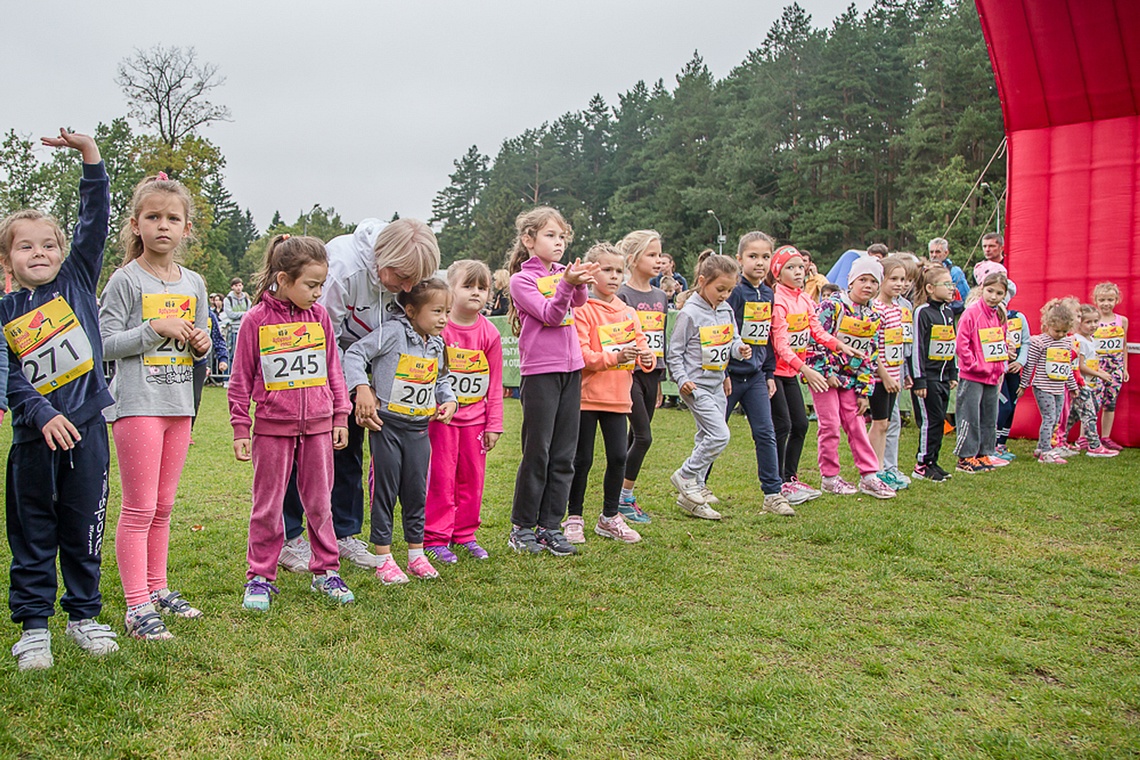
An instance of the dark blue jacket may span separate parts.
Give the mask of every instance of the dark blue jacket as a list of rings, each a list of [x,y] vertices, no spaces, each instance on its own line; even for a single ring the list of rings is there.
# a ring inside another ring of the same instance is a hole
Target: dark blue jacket
[[[752,354],[749,360],[730,359],[727,372],[731,375],[749,377],[760,371],[764,372],[768,380],[774,379],[775,365],[775,355],[770,345],[765,346],[751,345]],[[772,289],[762,282],[755,288],[742,276],[738,284],[731,293],[727,302],[733,308],[738,333],[743,330],[743,324],[745,304],[749,302],[773,302],[774,296]]]
[[[98,317],[96,289],[102,266],[110,212],[109,182],[104,163],[94,165],[84,164],[80,188],[79,218],[74,233],[71,247],[55,280],[33,290],[19,289],[0,300],[0,324],[5,325],[62,295],[73,310],[91,346],[94,362],[92,370],[45,395],[39,393],[20,369],[19,361],[11,346],[7,346],[7,361],[14,370],[8,376],[8,397],[12,412],[13,444],[42,439],[42,428],[54,417],[61,414],[77,427],[81,427],[100,415],[103,409],[114,403],[103,375],[103,350]]]

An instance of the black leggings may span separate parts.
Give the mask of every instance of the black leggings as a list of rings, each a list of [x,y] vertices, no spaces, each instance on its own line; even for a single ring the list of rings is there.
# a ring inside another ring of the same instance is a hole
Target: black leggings
[[[798,376],[786,377],[776,375],[776,393],[771,400],[773,424],[775,429],[778,457],[781,476],[784,482],[796,478],[809,423],[804,407],[803,398]]]
[[[648,373],[639,371],[634,372],[631,394],[632,400],[632,411],[630,415],[630,429],[628,437],[625,467],[625,480],[637,481],[644,459],[652,444],[652,435],[651,424],[655,411],[662,372],[656,370]]]
[[[610,517],[617,515],[622,484],[626,468],[626,415],[622,413],[582,410],[580,414],[580,421],[577,448],[574,464],[574,477],[571,485],[568,511],[571,516],[582,516],[589,473],[592,466],[597,426],[601,428],[607,463],[603,483],[603,515]]]

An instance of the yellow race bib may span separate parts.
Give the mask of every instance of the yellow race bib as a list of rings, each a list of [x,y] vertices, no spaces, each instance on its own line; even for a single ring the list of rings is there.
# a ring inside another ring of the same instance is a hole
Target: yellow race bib
[[[900,306],[901,319],[902,325],[903,342],[909,344],[913,344],[913,314],[910,309]]]
[[[770,302],[745,302],[744,309],[741,334],[741,338],[744,343],[757,346],[766,346],[769,341],[772,311]]]
[[[788,314],[785,322],[787,322],[789,347],[797,354],[801,355],[806,353],[810,344],[810,328],[809,315],[806,313]]]
[[[435,388],[438,372],[437,359],[405,354],[400,354],[387,409],[395,413],[412,416],[432,416],[435,412]]]
[[[554,296],[558,283],[563,279],[564,273],[561,272],[556,274],[543,277],[537,279],[536,284],[539,291],[545,299],[550,299]],[[559,326],[565,326],[573,324],[573,308],[568,306],[568,310]]]
[[[665,314],[657,311],[638,311],[637,315],[643,332],[646,338],[648,347],[658,359],[664,358],[665,338]]]
[[[1125,331],[1123,327],[1118,325],[1101,325],[1093,334],[1096,344],[1096,353],[1100,355],[1115,355],[1122,354],[1124,350]]]
[[[1014,361],[1022,345],[1023,335],[1022,337],[1023,322],[1021,317],[1015,317],[1008,320],[1006,334],[1007,344],[1009,352],[1009,360]]]
[[[875,348],[875,334],[878,323],[846,315],[841,318],[838,331],[842,339],[864,355],[869,357]]]
[[[723,371],[727,366],[730,356],[733,331],[733,324],[700,327],[699,332],[702,360],[702,369],[708,371]]]
[[[264,385],[269,391],[321,386],[327,384],[326,339],[322,325],[312,321],[259,326],[259,352]]]
[[[1068,381],[1072,375],[1072,353],[1068,348],[1053,347],[1046,350],[1046,374],[1049,379],[1060,381]]]
[[[193,326],[196,312],[196,296],[162,293],[144,293],[142,297],[142,318],[144,322],[159,319],[175,318],[185,320]],[[189,346],[186,342],[164,337],[162,343],[156,348],[143,353],[143,364],[149,366],[189,366],[194,363]]]
[[[954,325],[932,325],[928,353],[928,358],[933,361],[949,361],[954,359],[956,350],[956,337]]]
[[[458,404],[463,406],[477,403],[485,398],[489,390],[489,363],[483,351],[448,347],[447,352],[448,369],[452,376]]]
[[[636,330],[632,320],[625,320],[621,322],[601,325],[598,326],[599,340],[603,353],[619,353],[628,347],[636,345]],[[635,362],[631,362],[620,363],[609,369],[617,370],[634,370]]]
[[[885,355],[883,358],[884,364],[888,366],[899,366],[903,364],[904,358],[904,353],[903,326],[884,330],[884,351]]]
[[[25,376],[37,392],[46,395],[93,369],[93,355],[91,345],[72,308],[61,295],[45,304],[11,321],[3,327],[10,348],[20,361]]]
[[[991,327],[989,328],[980,328],[978,333],[985,362],[990,363],[1006,361],[1009,355],[1005,337],[1001,327]]]

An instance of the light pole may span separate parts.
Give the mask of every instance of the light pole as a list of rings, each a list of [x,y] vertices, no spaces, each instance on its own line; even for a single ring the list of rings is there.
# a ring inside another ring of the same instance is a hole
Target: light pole
[[[988,192],[995,199],[996,221],[996,232],[1000,235],[1002,230],[1000,200],[993,190],[988,182],[982,182],[980,186],[983,190]]]
[[[718,225],[718,235],[717,239],[719,252],[723,256],[723,246],[727,239],[724,234],[722,225],[714,210],[708,208],[707,213],[712,216]]]
[[[305,216],[304,218],[303,231],[303,235],[307,236],[307,230],[310,218],[313,212],[320,209],[319,203],[313,204],[313,206]]]

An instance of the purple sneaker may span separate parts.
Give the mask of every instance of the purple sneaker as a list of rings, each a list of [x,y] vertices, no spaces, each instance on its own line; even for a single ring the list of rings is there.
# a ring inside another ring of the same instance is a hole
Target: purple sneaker
[[[474,540],[472,540],[461,544],[455,544],[452,546],[461,546],[468,551],[472,558],[479,560],[485,560],[489,558],[489,553]]]
[[[458,562],[458,557],[445,545],[434,545],[432,546],[425,546],[424,549],[426,555],[445,564],[454,564]]]

